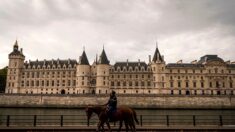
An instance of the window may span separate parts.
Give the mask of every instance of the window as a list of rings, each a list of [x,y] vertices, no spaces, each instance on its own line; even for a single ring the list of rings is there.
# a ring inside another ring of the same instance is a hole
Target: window
[[[36,81],[36,86],[39,86],[39,80]]]
[[[132,86],[132,82],[130,80],[129,85],[130,86]]]
[[[180,89],[179,91],[179,95],[181,95],[182,94]]]
[[[136,81],[135,84],[135,86],[138,86],[138,81]]]
[[[180,89],[181,85],[181,82],[178,82],[178,86]]]
[[[22,87],[24,87],[24,81],[22,81],[21,84]]]
[[[170,86],[173,87],[173,82],[170,82]]]
[[[123,82],[123,86],[126,86],[126,82]]]
[[[212,87],[212,82],[210,82],[210,87]]]
[[[173,89],[172,91],[171,89],[171,95],[175,94],[174,93]]]
[[[111,85],[112,86],[114,86],[114,82],[112,80]]]
[[[233,86],[233,82],[230,82],[230,88],[234,87]]]
[[[203,89],[202,91],[202,95],[206,94],[205,93]]]
[[[142,80],[141,85],[142,86],[144,86],[144,82]]]
[[[196,87],[196,82],[193,82],[193,87]]]
[[[149,85],[147,86],[151,86],[151,84],[149,80],[147,84]]]
[[[150,75],[148,73],[148,78],[150,78]]]
[[[201,83],[201,87],[203,88],[204,87],[204,83],[202,81]]]
[[[49,86],[49,81],[47,81],[46,86]]]
[[[117,85],[118,86],[120,86],[120,82],[118,80]]]
[[[31,86],[34,86],[34,81],[31,81]]]
[[[189,82],[186,82],[186,87],[189,87]]]

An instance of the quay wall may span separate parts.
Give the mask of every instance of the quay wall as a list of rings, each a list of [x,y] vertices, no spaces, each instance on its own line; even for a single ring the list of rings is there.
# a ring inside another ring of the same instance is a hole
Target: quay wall
[[[222,95],[218,96],[212,95],[214,96],[194,96],[192,95],[188,96],[184,95],[180,96],[160,95],[117,95],[118,101],[118,105],[126,105],[135,108],[150,108],[173,109],[235,109],[235,96]],[[106,103],[109,97],[108,95],[40,95],[18,94],[0,94],[0,107],[47,107],[70,108],[81,108],[85,107],[89,105],[101,105]]]

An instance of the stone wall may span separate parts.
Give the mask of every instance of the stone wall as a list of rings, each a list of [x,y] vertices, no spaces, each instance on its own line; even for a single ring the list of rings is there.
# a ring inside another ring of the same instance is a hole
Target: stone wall
[[[183,96],[149,95],[118,95],[118,105],[127,105],[136,108],[162,108],[183,109],[235,109],[235,96]],[[108,95],[34,95],[12,94],[0,94],[0,107],[51,107],[74,108],[79,108],[84,107],[88,105],[98,105],[105,104],[108,99]]]

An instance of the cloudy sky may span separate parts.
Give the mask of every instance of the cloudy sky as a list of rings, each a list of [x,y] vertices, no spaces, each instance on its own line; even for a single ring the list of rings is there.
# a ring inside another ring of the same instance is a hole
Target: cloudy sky
[[[158,46],[167,63],[175,62],[183,58],[183,62],[188,62],[197,59],[206,54],[217,54],[225,60],[235,61],[235,0],[138,0],[44,0],[0,0],[0,69],[8,64],[8,55],[12,50],[12,46],[17,38],[19,46],[23,48],[27,60],[58,59],[78,59],[82,52],[84,45],[90,64],[94,61],[96,54],[100,54],[104,45],[107,54],[112,64],[118,61],[126,61],[128,58],[130,62],[139,60],[148,62],[148,55],[153,55],[156,47],[156,41],[158,42]]]

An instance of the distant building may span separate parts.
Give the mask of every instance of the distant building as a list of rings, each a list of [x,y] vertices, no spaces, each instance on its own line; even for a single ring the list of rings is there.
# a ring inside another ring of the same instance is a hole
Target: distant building
[[[215,55],[206,55],[201,57],[199,61],[193,61],[190,63],[183,63],[181,60],[176,63],[172,63],[166,64],[157,46],[152,60],[150,55],[148,63],[140,61],[133,62],[129,61],[121,62],[117,62],[113,65],[110,64],[104,49],[98,59],[90,65],[84,50],[78,62],[72,59],[64,60],[51,60],[33,61],[25,62],[25,57],[22,50],[19,50],[17,40],[14,45],[13,50],[9,55],[9,60],[7,80],[6,93],[38,94],[103,94],[108,93],[113,90],[120,94],[157,94],[188,95],[220,95],[224,94],[227,95],[234,94],[235,84],[235,64],[232,62],[224,62],[224,60]]]

